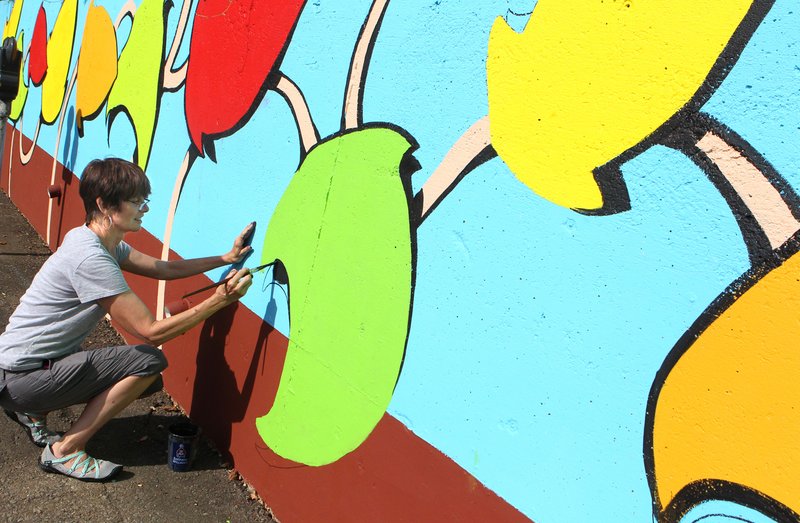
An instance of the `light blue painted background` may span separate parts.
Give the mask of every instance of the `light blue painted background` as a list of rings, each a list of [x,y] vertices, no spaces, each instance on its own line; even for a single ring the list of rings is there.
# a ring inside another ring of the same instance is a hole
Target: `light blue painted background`
[[[651,521],[651,502],[641,456],[646,399],[655,373],[674,342],[715,297],[748,266],[746,251],[727,205],[703,174],[682,154],[656,146],[622,167],[632,200],[632,211],[611,217],[586,217],[549,204],[520,184],[498,158],[470,173],[419,228],[417,275],[413,316],[405,363],[389,412],[528,516],[539,522],[590,521]],[[499,15],[521,30],[526,18],[508,12],[529,13],[535,2],[477,0],[470,3],[412,0],[390,4],[373,53],[365,95],[365,121],[388,121],[407,130],[421,144],[417,156],[423,168],[412,180],[417,190],[461,133],[487,111],[485,61],[489,27]],[[175,222],[172,247],[185,258],[223,252],[243,226],[255,218],[259,223],[253,260],[258,260],[268,219],[297,166],[299,145],[291,114],[280,96],[269,92],[248,124],[234,135],[216,143],[217,163],[199,158],[187,179]],[[800,183],[800,12],[791,0],[778,0],[725,82],[704,108],[751,142],[796,188]],[[308,1],[281,69],[303,89],[322,137],[338,131],[346,75],[353,45],[370,2]],[[152,206],[144,225],[161,239],[172,187],[189,141],[183,116],[183,91],[164,94],[148,174],[153,184]],[[57,157],[77,173],[94,157],[112,154],[130,158],[134,141],[129,124],[119,116],[108,137],[102,116],[86,125],[85,139],[61,144]],[[271,294],[256,284],[242,302],[263,317]],[[40,93],[33,87],[25,109],[24,133],[33,136]],[[26,2],[21,24],[28,42],[39,4]],[[43,128],[38,145],[54,153],[54,125]],[[279,311],[275,326],[288,333],[285,305]],[[51,28],[60,2],[45,2]],[[175,29],[180,4],[171,13],[167,46]],[[102,2],[114,18],[121,2]],[[78,35],[88,2],[80,2]]]

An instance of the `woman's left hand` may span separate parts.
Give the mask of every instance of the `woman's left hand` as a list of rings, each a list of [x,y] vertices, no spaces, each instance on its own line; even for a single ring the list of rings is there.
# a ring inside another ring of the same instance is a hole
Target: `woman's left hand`
[[[235,240],[232,249],[227,253],[222,256],[223,260],[226,264],[234,264],[243,260],[252,250],[247,241],[253,233],[255,226],[255,222],[252,222],[245,228]]]

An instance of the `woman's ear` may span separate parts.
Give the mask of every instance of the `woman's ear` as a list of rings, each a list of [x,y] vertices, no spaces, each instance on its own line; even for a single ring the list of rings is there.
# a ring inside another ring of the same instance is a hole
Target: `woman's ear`
[[[103,202],[102,198],[98,196],[96,199],[96,204],[99,211],[104,214],[106,213],[107,206],[106,206],[105,202]]]

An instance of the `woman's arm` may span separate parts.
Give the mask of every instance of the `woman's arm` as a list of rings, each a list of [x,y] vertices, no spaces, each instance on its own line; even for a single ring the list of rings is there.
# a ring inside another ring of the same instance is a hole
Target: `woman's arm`
[[[171,280],[196,275],[224,265],[236,263],[244,259],[253,250],[250,246],[246,245],[248,237],[252,234],[255,224],[251,223],[245,228],[235,240],[232,249],[224,255],[182,260],[163,261],[131,248],[130,254],[119,266],[124,270],[139,275],[161,280]]]
[[[160,320],[155,320],[151,312],[136,294],[130,291],[99,300],[99,304],[110,314],[111,318],[119,323],[126,332],[151,345],[158,346],[184,333],[209,317],[214,313],[244,296],[252,282],[252,278],[247,268],[239,271],[232,271],[234,277],[225,284],[220,285],[212,296],[195,306],[185,311]]]

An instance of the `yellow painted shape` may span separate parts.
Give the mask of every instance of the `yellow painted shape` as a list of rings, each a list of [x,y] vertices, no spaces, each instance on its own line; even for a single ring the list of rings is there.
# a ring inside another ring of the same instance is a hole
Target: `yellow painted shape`
[[[700,87],[714,63],[750,7],[750,0],[593,0],[589,1],[539,0],[523,34],[513,31],[501,17],[496,20],[489,36],[487,66],[488,95],[492,145],[513,173],[536,193],[561,206],[590,210],[602,209],[603,200],[591,170],[615,158],[653,132],[686,103]]]
[[[11,104],[9,115],[9,119],[14,122],[18,121],[26,102],[28,93],[28,86],[24,83],[25,75],[20,73],[19,80],[18,94]],[[24,31],[20,31],[17,41],[17,49],[21,51],[24,49]]]
[[[656,486],[662,505],[666,506],[683,486],[700,479],[721,479],[748,486],[779,501],[796,512],[800,512],[800,490],[796,487],[800,472],[800,349],[800,255],[796,254],[745,292],[707,328],[681,358],[667,377],[658,399],[654,422],[653,444]]]
[[[71,61],[77,17],[77,0],[65,0],[62,5],[53,27],[47,47],[47,61],[48,67],[46,76],[42,84],[42,107],[41,111],[43,123],[53,124],[60,114],[66,91],[66,85]]]
[[[84,118],[97,112],[104,102],[117,76],[117,52],[116,35],[113,23],[106,9],[101,6],[95,6],[92,1],[87,14],[77,69],[76,108],[78,127]]]
[[[12,10],[4,27],[2,40],[4,41],[6,37],[15,37],[17,34],[22,8],[25,0],[14,0]]]

